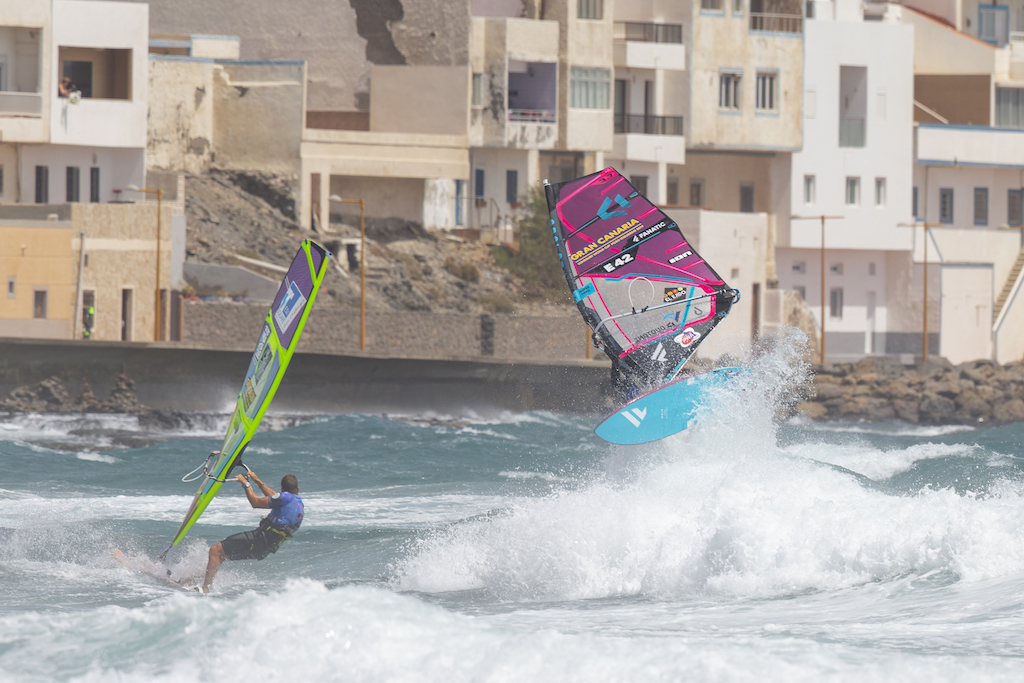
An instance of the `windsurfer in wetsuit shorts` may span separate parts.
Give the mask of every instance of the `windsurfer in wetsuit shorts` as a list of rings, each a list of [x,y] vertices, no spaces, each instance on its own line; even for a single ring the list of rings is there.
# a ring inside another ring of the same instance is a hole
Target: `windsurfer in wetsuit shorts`
[[[284,475],[281,482],[281,492],[277,493],[258,478],[250,469],[246,475],[236,475],[236,479],[242,484],[248,501],[253,508],[271,510],[270,514],[261,520],[259,527],[253,531],[239,532],[210,547],[208,564],[202,589],[204,593],[208,592],[221,563],[225,560],[264,559],[269,553],[275,553],[279,546],[297,531],[303,519],[304,510],[297,479],[293,474]],[[259,486],[264,496],[257,496],[247,480],[247,475]]]

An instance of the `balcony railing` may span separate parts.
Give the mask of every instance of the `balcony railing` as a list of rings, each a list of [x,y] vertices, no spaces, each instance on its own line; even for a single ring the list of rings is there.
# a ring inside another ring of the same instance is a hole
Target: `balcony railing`
[[[613,37],[615,41],[625,41],[682,44],[682,25],[676,24],[669,24],[634,22],[615,22]]]
[[[28,93],[8,91],[0,92],[0,114],[40,115],[42,111],[42,95],[37,93]]]
[[[839,136],[839,147],[860,148],[865,147],[865,123],[864,119],[840,119]]]
[[[544,123],[557,123],[556,112],[552,110],[522,109],[510,109],[508,112],[508,121],[513,122]]]
[[[614,118],[614,134],[638,134],[683,136],[683,116],[660,116],[625,114],[615,113]]]
[[[802,15],[766,13],[758,13],[750,12],[750,30],[755,31],[789,33],[799,34],[802,33],[802,27],[803,19]]]

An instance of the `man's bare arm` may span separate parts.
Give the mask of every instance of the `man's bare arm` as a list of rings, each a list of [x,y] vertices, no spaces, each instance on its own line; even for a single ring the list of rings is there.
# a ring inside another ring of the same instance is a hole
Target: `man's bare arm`
[[[242,483],[247,499],[252,508],[263,509],[270,509],[269,499],[275,492],[258,479],[250,470],[249,474],[257,483],[266,496],[262,497],[257,496],[247,481],[245,475],[236,475],[236,479]]]

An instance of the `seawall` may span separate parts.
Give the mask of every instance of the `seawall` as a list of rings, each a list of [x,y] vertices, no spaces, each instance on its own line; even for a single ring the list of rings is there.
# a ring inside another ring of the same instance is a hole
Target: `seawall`
[[[505,410],[544,410],[573,413],[599,413],[611,408],[604,398],[610,389],[608,360],[598,360],[524,361],[488,358],[451,358],[383,357],[355,352],[344,354],[297,352],[279,389],[272,408],[278,412],[396,412],[409,411],[459,415],[471,412],[484,416]],[[106,397],[122,371],[135,382],[135,393],[143,404],[160,410],[231,411],[250,360],[253,349],[213,349],[185,343],[162,343],[0,339],[0,397],[6,397],[14,388],[59,376],[72,394],[79,394],[85,379],[99,398]],[[255,340],[259,326],[244,336]]]

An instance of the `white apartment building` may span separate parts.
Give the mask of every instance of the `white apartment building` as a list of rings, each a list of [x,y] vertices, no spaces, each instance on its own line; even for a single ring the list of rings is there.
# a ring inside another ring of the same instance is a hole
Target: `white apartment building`
[[[618,2],[615,7],[614,143],[612,152],[606,155],[605,164],[615,166],[642,192],[655,203],[674,206],[688,204],[680,196],[678,175],[669,176],[669,169],[686,164],[685,117],[689,94],[684,26],[690,17],[691,7],[686,3]]]
[[[147,62],[148,14],[146,5],[112,2],[83,2],[76,0],[8,0],[0,4],[0,175],[0,201],[7,203],[107,202],[120,198],[139,199],[120,194],[128,184],[144,185],[148,81]],[[81,94],[81,99],[58,97],[58,83],[67,75]]]
[[[804,30],[803,147],[793,154],[789,190],[792,215],[779,218],[776,257],[780,289],[797,290],[809,305],[819,329],[825,329],[826,360],[848,361],[875,354],[921,354],[922,302],[911,294],[913,123],[913,28],[898,21],[900,7],[882,5],[863,10],[860,2],[837,0],[833,2],[814,2]],[[823,230],[820,216],[826,216]]]
[[[1007,6],[969,6],[952,3],[915,3],[903,8],[902,19],[915,29],[915,151],[913,213],[929,225],[927,245],[929,300],[929,330],[937,334],[938,349],[930,349],[956,362],[988,357],[1004,363],[1024,356],[1024,316],[1022,230],[1024,223],[1024,50],[1024,43],[1006,39],[1024,35],[1006,30],[1006,22],[1001,19],[988,26],[988,18],[1009,16]],[[924,229],[916,230],[913,256],[918,272],[924,268],[925,250]],[[980,16],[988,28],[980,27],[974,17]],[[998,40],[987,29],[996,27]]]

